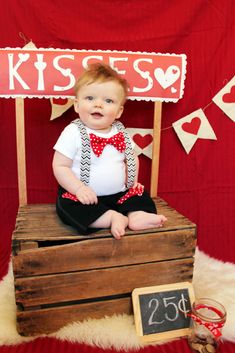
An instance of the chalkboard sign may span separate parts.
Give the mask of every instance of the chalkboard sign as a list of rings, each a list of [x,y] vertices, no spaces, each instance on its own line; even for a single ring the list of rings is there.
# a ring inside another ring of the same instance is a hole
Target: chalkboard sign
[[[146,342],[156,341],[160,339],[172,338],[187,335],[189,332],[190,318],[188,314],[191,310],[191,305],[194,300],[194,294],[192,284],[188,282],[179,283],[134,289],[132,293],[132,297],[136,329],[139,336]]]

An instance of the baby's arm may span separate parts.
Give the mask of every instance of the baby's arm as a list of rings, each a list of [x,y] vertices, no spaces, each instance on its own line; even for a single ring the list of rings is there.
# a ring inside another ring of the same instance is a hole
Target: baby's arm
[[[72,160],[57,151],[55,151],[52,165],[54,174],[58,182],[64,189],[77,197],[81,203],[86,204],[93,204],[98,202],[97,196],[91,188],[87,186],[74,175],[71,168],[72,164]]]

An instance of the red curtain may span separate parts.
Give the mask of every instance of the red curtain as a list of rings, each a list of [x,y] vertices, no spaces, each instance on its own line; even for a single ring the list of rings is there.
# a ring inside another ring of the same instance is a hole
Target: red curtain
[[[198,247],[215,258],[225,261],[235,262],[234,247],[235,213],[234,208],[235,192],[234,123],[212,101],[213,97],[234,75],[235,31],[234,22],[235,4],[233,0],[190,0],[164,1],[116,0],[56,1],[10,0],[1,4],[0,19],[1,26],[0,47],[22,47],[31,39],[38,48],[106,49],[186,54],[188,62],[184,97],[177,103],[163,103],[159,185],[159,195],[173,207],[198,225]],[[56,183],[52,174],[51,163],[53,152],[52,147],[64,126],[76,117],[72,108],[60,118],[49,122],[51,111],[49,99],[25,99],[28,202],[34,203],[54,202],[56,193]],[[0,100],[0,124],[1,128],[0,151],[1,155],[0,186],[1,196],[0,213],[1,217],[0,258],[0,279],[6,272],[10,254],[11,238],[18,206],[15,129],[15,114],[14,99],[1,99]],[[199,139],[187,156],[171,124],[199,108],[206,108],[205,113],[217,137],[217,141]],[[147,102],[128,101],[122,120],[127,127],[152,128],[153,119],[153,103]],[[147,157],[141,156],[141,181],[149,188],[151,162]]]

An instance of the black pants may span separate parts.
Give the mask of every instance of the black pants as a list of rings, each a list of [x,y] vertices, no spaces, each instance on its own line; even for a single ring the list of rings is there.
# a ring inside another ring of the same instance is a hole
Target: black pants
[[[57,200],[56,207],[57,213],[60,218],[64,223],[73,227],[79,232],[83,234],[88,234],[98,230],[93,228],[89,228],[89,226],[106,212],[111,209],[116,211],[126,216],[129,212],[138,211],[143,211],[156,214],[157,212],[155,204],[147,192],[144,191],[143,195],[140,196],[136,195],[131,197],[125,201],[121,204],[116,203],[127,191],[111,195],[103,196],[98,196],[98,204],[84,205],[78,201],[74,201],[70,199],[64,198],[62,196],[63,193],[67,191],[60,187],[59,187]]]

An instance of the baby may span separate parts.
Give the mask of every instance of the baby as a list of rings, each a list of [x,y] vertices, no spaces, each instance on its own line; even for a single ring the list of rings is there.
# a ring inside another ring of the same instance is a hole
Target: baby
[[[133,230],[141,230],[158,227],[162,227],[167,218],[162,215],[158,215],[153,201],[138,180],[138,170],[139,166],[138,159],[133,150],[134,144],[124,127],[118,120],[122,115],[128,90],[128,85],[125,79],[109,66],[103,63],[96,63],[89,66],[78,80],[75,86],[76,99],[73,106],[80,117],[67,126],[61,134],[54,147],[53,170],[59,186],[56,208],[59,216],[63,222],[74,227],[82,234],[88,234],[100,228],[110,228],[112,235],[119,240],[125,233],[126,226]]]

